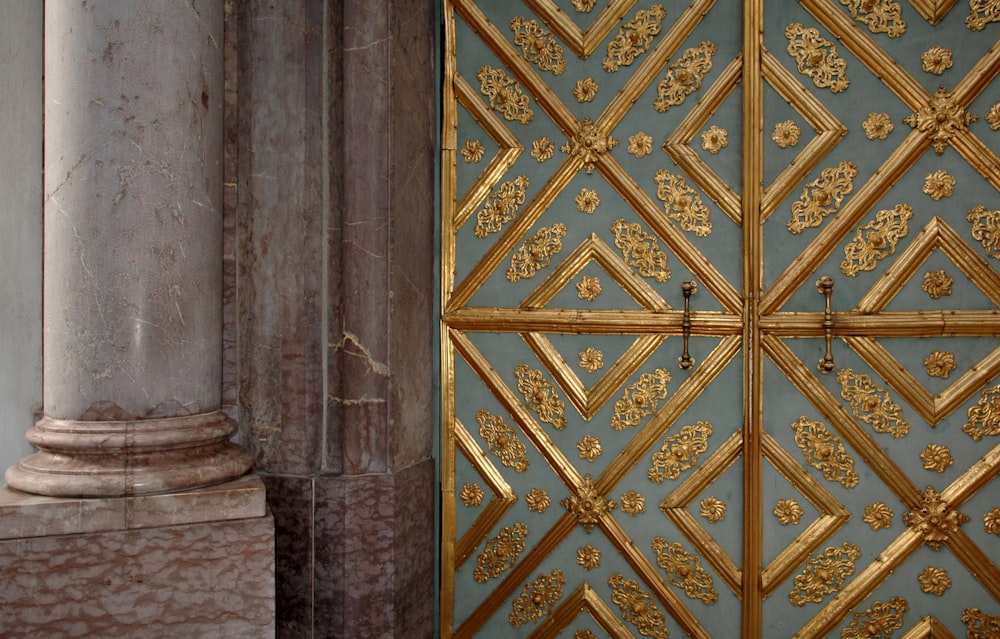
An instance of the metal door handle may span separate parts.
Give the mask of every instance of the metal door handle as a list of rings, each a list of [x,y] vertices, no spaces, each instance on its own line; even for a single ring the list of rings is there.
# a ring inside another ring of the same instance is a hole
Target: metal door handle
[[[823,276],[816,284],[818,292],[825,296],[825,308],[823,324],[825,339],[825,355],[818,361],[818,370],[825,375],[834,370],[835,366],[832,351],[832,338],[833,318],[831,308],[831,298],[834,282],[829,276]]]
[[[688,348],[691,329],[690,308],[690,297],[697,292],[697,286],[695,281],[684,281],[681,286],[684,299],[684,308],[682,324],[683,340],[683,352],[679,360],[679,365],[681,369],[686,369],[690,368],[695,364],[695,360],[690,356]]]

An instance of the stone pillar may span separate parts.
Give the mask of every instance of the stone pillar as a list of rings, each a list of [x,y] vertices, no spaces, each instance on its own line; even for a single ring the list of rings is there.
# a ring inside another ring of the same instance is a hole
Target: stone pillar
[[[252,462],[248,452],[228,441],[236,426],[220,411],[221,367],[222,127],[223,103],[223,3],[217,0],[104,2],[92,0],[59,0],[45,3],[45,132],[43,418],[28,431],[28,439],[39,450],[6,471],[7,485],[22,491],[53,496],[122,496],[179,490],[222,482],[245,474]]]

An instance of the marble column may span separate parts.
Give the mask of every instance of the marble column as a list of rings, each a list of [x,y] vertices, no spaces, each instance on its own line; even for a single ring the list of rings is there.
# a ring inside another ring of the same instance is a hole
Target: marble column
[[[95,0],[56,0],[45,3],[45,146],[43,371],[44,415],[26,435],[37,451],[6,471],[7,485],[20,491],[52,496],[124,496],[180,490],[223,482],[244,474],[253,462],[249,453],[229,441],[236,425],[220,411],[221,356],[223,33],[224,3],[214,0],[108,2]]]

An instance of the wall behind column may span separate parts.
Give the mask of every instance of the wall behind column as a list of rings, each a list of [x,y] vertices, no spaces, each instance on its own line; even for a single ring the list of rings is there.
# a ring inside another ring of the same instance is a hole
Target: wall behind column
[[[32,451],[24,436],[42,403],[41,362],[42,168],[43,3],[18,0],[0,0],[0,114],[4,114],[0,126],[0,274],[0,471]]]

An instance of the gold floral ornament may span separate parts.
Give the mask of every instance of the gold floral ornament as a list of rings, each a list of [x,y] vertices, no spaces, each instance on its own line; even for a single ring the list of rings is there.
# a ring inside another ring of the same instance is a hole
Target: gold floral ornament
[[[592,346],[579,353],[579,366],[588,372],[593,373],[604,367],[603,353]]]
[[[662,19],[666,16],[666,9],[660,4],[655,4],[648,10],[638,10],[632,19],[620,27],[617,36],[608,43],[607,49],[608,53],[602,64],[604,70],[610,73],[616,71],[622,66],[631,65],[639,55],[648,50],[655,36],[660,32]]]
[[[475,580],[479,583],[484,583],[491,578],[497,578],[506,570],[512,567],[525,547],[524,540],[528,533],[527,527],[522,523],[516,523],[511,527],[502,527],[497,536],[487,540],[483,552],[478,555],[476,567],[473,574]]]
[[[621,496],[621,510],[631,516],[636,516],[645,511],[645,497],[641,494],[633,490],[630,490]]]
[[[586,275],[584,275],[576,286],[579,298],[589,301],[593,301],[597,296],[601,294],[602,290],[601,284],[599,278]]]
[[[887,113],[879,113],[871,112],[862,124],[866,137],[870,140],[880,139],[885,140],[895,127]]]
[[[940,597],[952,584],[948,572],[942,568],[927,566],[924,570],[918,577],[922,592],[935,595]]]
[[[791,210],[792,214],[786,225],[790,233],[797,234],[806,229],[819,226],[826,217],[837,212],[844,198],[853,191],[853,179],[857,174],[856,166],[851,162],[843,161],[836,167],[830,167],[822,170],[820,177],[805,186],[799,200],[792,204]]]
[[[524,203],[526,197],[525,192],[529,185],[529,180],[527,176],[521,175],[514,180],[504,181],[488,197],[483,207],[477,214],[477,223],[474,229],[474,235],[479,238],[485,238],[491,233],[499,232],[505,224],[514,218],[520,205]]]
[[[718,598],[718,592],[714,589],[712,576],[702,568],[700,558],[685,551],[679,542],[669,542],[661,537],[656,537],[651,545],[656,557],[656,562],[658,566],[666,571],[668,581],[675,586],[681,588],[689,598],[698,599],[707,605],[715,603]]]
[[[615,502],[598,494],[589,474],[587,474],[578,489],[576,494],[564,499],[560,502],[568,511],[576,516],[578,521],[589,534],[601,518],[609,514],[616,506]]]
[[[600,199],[596,190],[587,188],[582,188],[579,194],[574,198],[578,211],[592,215],[600,204]]]
[[[580,458],[592,462],[603,453],[602,447],[599,438],[588,435],[585,435],[577,445]]]
[[[530,369],[527,365],[520,364],[515,367],[515,374],[518,380],[517,387],[524,397],[526,406],[536,414],[542,422],[548,423],[560,430],[565,429],[567,422],[564,413],[566,404],[557,396],[555,387],[544,378],[539,370]]]
[[[847,577],[855,573],[855,561],[861,557],[861,552],[858,546],[846,541],[841,547],[830,546],[820,554],[810,560],[802,573],[796,576],[793,582],[794,587],[788,598],[793,606],[801,607],[810,602],[820,603],[826,595],[840,590]]]
[[[597,0],[572,0],[572,3],[577,12],[586,13],[591,12],[596,5]]]
[[[601,562],[601,551],[590,544],[577,549],[577,557],[576,562],[586,570],[589,571],[599,567]]]
[[[985,436],[1000,435],[1000,384],[984,391],[977,405],[969,408],[968,413],[968,421],[962,428],[963,432],[968,433],[977,443]]]
[[[984,117],[989,125],[991,130],[1000,130],[1000,102],[993,104],[986,113]]]
[[[922,284],[922,290],[926,292],[932,299],[938,299],[943,296],[950,296],[952,292],[953,278],[947,275],[944,270],[938,270],[925,273]]]
[[[486,149],[479,140],[470,139],[466,141],[461,150],[461,153],[466,163],[477,163],[481,161]]]
[[[845,75],[847,61],[839,57],[836,47],[833,43],[821,37],[818,29],[805,27],[799,23],[793,23],[786,26],[785,35],[789,42],[787,51],[796,61],[799,72],[811,78],[817,88],[829,88],[834,94],[848,89],[849,80]]]
[[[585,117],[578,132],[559,149],[563,152],[576,157],[581,161],[587,173],[592,174],[595,164],[601,155],[618,145],[618,140],[600,131],[598,125],[592,122],[589,117]]]
[[[502,417],[492,414],[483,408],[477,415],[477,420],[480,426],[480,435],[488,443],[488,450],[499,458],[502,465],[513,468],[517,473],[522,473],[528,470],[529,462],[526,456],[527,448],[520,440],[515,430],[504,423]]]
[[[800,127],[791,120],[786,120],[775,125],[771,138],[779,148],[785,148],[797,146],[801,132]]]
[[[904,122],[928,135],[937,154],[943,153],[945,147],[953,136],[962,131],[967,130],[967,126],[976,120],[977,116],[964,110],[943,87],[940,87],[932,97],[929,103],[908,117],[904,118]]]
[[[525,499],[529,509],[534,512],[540,513],[544,513],[551,504],[548,492],[544,489],[533,487],[527,494]]]
[[[923,188],[923,192],[928,195],[936,202],[944,197],[951,197],[956,183],[956,178],[944,170],[939,170],[926,176]]]
[[[891,527],[894,514],[893,510],[889,506],[882,502],[875,502],[866,506],[864,510],[862,521],[870,526],[870,528],[874,531]]]
[[[481,84],[480,90],[483,95],[487,97],[491,107],[509,121],[517,121],[523,124],[529,124],[533,118],[533,111],[529,106],[530,100],[514,79],[510,78],[503,69],[495,69],[489,66],[483,66],[476,75]]]
[[[969,211],[967,219],[972,225],[972,237],[980,241],[990,257],[1000,259],[1000,210],[988,210],[985,205],[978,205]]]
[[[671,107],[683,104],[687,96],[699,89],[705,75],[710,72],[713,66],[713,57],[716,52],[716,47],[712,42],[704,41],[697,47],[686,49],[677,61],[669,65],[664,79],[657,84],[657,96],[653,104],[655,110],[662,113],[668,111]]]
[[[841,632],[842,639],[872,639],[878,637],[891,637],[893,631],[903,628],[903,614],[909,609],[907,601],[901,597],[892,597],[888,602],[882,601],[875,601],[870,609],[854,613],[853,621]]]
[[[566,71],[566,63],[563,57],[563,48],[548,30],[542,28],[536,20],[527,20],[522,17],[515,17],[511,23],[511,29],[514,33],[514,44],[520,47],[522,56],[527,61],[536,64],[542,71],[550,71],[555,75],[560,75]]]
[[[546,136],[542,136],[542,137],[532,142],[532,148],[530,155],[540,163],[552,158],[554,153],[555,147],[554,143]]]
[[[988,533],[1000,536],[1000,508],[994,507],[983,516],[984,530]]]
[[[565,578],[564,573],[557,569],[548,574],[544,573],[530,583],[525,585],[521,593],[512,603],[513,610],[509,616],[510,625],[518,628],[530,621],[536,622],[550,614],[555,603],[562,597]]]
[[[994,639],[1000,635],[1000,616],[988,615],[983,613],[977,608],[972,607],[964,610],[960,620],[967,625],[968,629],[966,637],[969,639]]]
[[[637,426],[643,418],[651,414],[656,410],[658,403],[666,397],[668,392],[667,385],[671,380],[670,372],[664,369],[658,368],[652,373],[643,373],[638,380],[625,388],[622,398],[616,401],[614,405],[614,414],[611,420],[611,427],[617,431],[622,431],[629,426]]]
[[[926,544],[935,550],[939,549],[952,533],[956,532],[960,526],[970,520],[968,516],[949,508],[942,498],[933,487],[928,486],[923,493],[920,503],[911,511],[903,514],[903,521],[912,530],[922,535]]]
[[[622,619],[630,623],[636,627],[640,635],[654,639],[669,639],[669,632],[665,625],[666,620],[664,615],[658,608],[653,597],[639,587],[637,580],[627,578],[618,572],[609,577],[608,584],[612,590],[611,601],[620,607]]]
[[[588,628],[584,630],[574,632],[574,639],[598,639]]]
[[[943,473],[950,466],[955,462],[949,448],[943,445],[930,444],[920,453],[920,457],[923,463],[923,467],[927,470]]]
[[[628,137],[628,152],[638,158],[644,157],[652,152],[653,137],[643,131],[639,131],[635,135]]]
[[[798,524],[804,512],[795,499],[779,499],[776,505],[772,512],[780,524],[784,526]]]
[[[557,223],[550,227],[540,227],[533,238],[526,239],[520,248],[512,254],[510,266],[506,273],[506,277],[510,282],[515,283],[523,279],[533,278],[539,270],[548,266],[554,256],[562,250],[562,240],[565,236],[567,231],[565,224]]]
[[[480,505],[485,495],[481,487],[476,483],[465,483],[459,495],[466,507],[476,507]]]
[[[855,277],[862,271],[872,271],[879,261],[895,253],[896,247],[900,239],[908,234],[908,222],[913,214],[912,208],[904,203],[893,208],[879,211],[876,215],[876,219],[858,228],[854,240],[845,247],[845,259],[841,265],[841,272],[850,277]]]
[[[573,93],[579,103],[586,103],[594,100],[599,89],[597,82],[592,77],[588,77],[578,80],[575,84]]]
[[[842,385],[841,397],[850,403],[854,416],[871,425],[874,431],[880,433],[889,433],[894,439],[904,437],[909,431],[910,425],[903,419],[902,408],[892,401],[887,390],[873,383],[870,376],[863,374],[857,374],[849,368],[839,370],[835,379]]]
[[[728,131],[714,125],[701,134],[702,142],[702,148],[707,151],[713,154],[718,154],[720,150],[728,146]]]
[[[1000,2],[997,0],[969,0],[970,14],[966,19],[966,25],[969,30],[974,31],[982,31],[988,23],[1000,21]]]
[[[643,231],[639,223],[628,223],[623,219],[617,219],[612,224],[611,231],[615,233],[615,246],[621,250],[626,263],[637,269],[640,274],[645,277],[652,277],[658,282],[662,283],[669,280],[671,272],[667,265],[667,255],[661,250],[655,237]]]
[[[892,0],[840,0],[841,4],[848,7],[853,18],[866,25],[872,33],[885,33],[891,38],[900,37],[906,30],[906,24],[901,17],[901,8],[899,3]]]
[[[704,237],[711,233],[712,225],[709,220],[710,210],[703,202],[698,192],[688,185],[684,177],[678,174],[673,174],[663,168],[655,174],[654,179],[657,184],[657,198],[664,202],[665,211],[668,217],[677,222],[684,231],[694,232],[697,237]]]
[[[660,450],[652,455],[652,467],[646,472],[650,481],[659,484],[667,479],[674,480],[683,472],[697,464],[698,456],[708,450],[708,439],[714,429],[709,421],[699,421],[694,425],[687,425],[683,427],[674,435],[665,438]]]
[[[715,523],[724,519],[727,508],[726,504],[714,496],[700,500],[700,515],[711,523]]]
[[[929,376],[943,378],[948,378],[951,372],[956,369],[956,364],[954,354],[950,352],[935,350],[923,361]]]
[[[822,422],[809,420],[805,415],[790,425],[795,433],[794,441],[804,454],[807,463],[822,472],[824,478],[830,481],[838,482],[846,488],[854,488],[860,479],[854,469],[854,460],[846,451],[844,445],[834,434],[830,433]]]
[[[929,73],[940,75],[953,66],[952,50],[935,45],[921,55],[922,65],[922,70]]]

